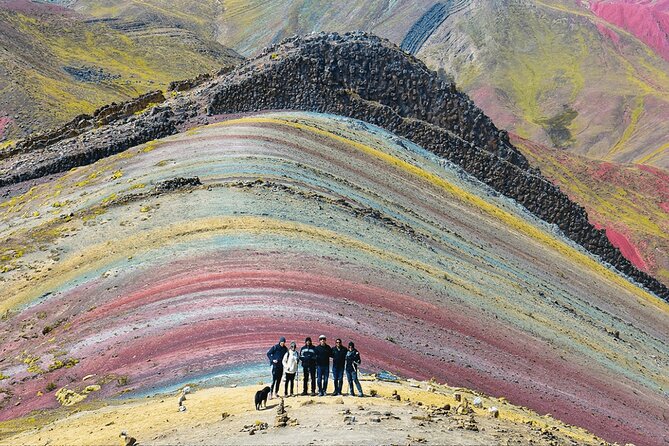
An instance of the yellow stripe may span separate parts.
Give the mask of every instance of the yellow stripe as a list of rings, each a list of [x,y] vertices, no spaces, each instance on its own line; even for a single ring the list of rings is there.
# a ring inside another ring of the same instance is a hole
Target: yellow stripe
[[[662,154],[668,149],[669,149],[669,143],[666,143],[659,148],[637,161],[638,164],[646,164],[652,159]]]
[[[359,250],[401,264],[405,267],[428,274],[439,280],[446,280],[472,293],[481,295],[481,291],[472,284],[435,267],[376,247],[332,231],[304,224],[268,218],[250,217],[212,217],[182,223],[125,238],[114,243],[106,242],[92,246],[56,264],[45,278],[38,283],[27,281],[7,289],[5,295],[11,296],[0,304],[0,313],[30,301],[39,296],[83,275],[87,271],[100,269],[109,264],[140,253],[152,250],[170,243],[196,240],[222,234],[245,233],[258,234],[267,233],[290,237],[309,238],[319,241]]]

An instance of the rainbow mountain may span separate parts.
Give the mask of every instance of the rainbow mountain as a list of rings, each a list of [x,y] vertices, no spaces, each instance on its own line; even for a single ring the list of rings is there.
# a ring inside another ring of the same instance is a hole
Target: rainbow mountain
[[[7,242],[2,255],[3,324],[0,332],[3,421],[58,407],[54,389],[100,385],[89,398],[114,399],[172,390],[184,384],[253,383],[266,374],[264,351],[281,335],[297,340],[322,333],[357,341],[368,371],[389,370],[400,375],[471,387],[583,427],[610,441],[663,445],[667,373],[667,291],[660,282],[634,268],[587,219],[587,213],[546,180],[470,100],[416,59],[386,41],[360,33],[346,35],[326,34],[288,39],[233,70],[140,111],[118,116],[101,127],[86,117],[61,129],[66,138],[29,139],[2,161],[2,235]],[[303,111],[262,111],[293,108]]]

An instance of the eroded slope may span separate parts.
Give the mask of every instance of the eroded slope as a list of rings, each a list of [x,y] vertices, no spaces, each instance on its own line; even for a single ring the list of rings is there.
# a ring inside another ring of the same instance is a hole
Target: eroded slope
[[[131,149],[63,175],[3,204],[2,236],[16,245],[15,269],[2,274],[2,309],[8,310],[2,328],[3,420],[59,405],[48,388],[79,387],[83,376],[96,375],[82,383],[102,386],[88,398],[104,398],[173,389],[185,382],[226,383],[243,375],[252,383],[266,374],[264,351],[280,333],[294,340],[319,333],[355,340],[365,354],[367,370],[387,369],[405,376],[436,379],[478,389],[586,428],[610,440],[662,445],[662,404],[667,386],[667,305],[618,276],[511,201],[486,188],[446,162],[403,139],[359,121],[300,113],[279,113],[233,119]]]

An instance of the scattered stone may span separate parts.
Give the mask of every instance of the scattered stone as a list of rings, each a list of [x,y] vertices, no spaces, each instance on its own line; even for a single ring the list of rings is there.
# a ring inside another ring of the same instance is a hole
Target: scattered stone
[[[119,436],[120,436],[124,444],[124,446],[133,446],[137,445],[137,440],[133,437],[129,436],[125,431],[122,431]]]
[[[493,406],[493,407],[488,408],[488,411],[490,415],[494,418],[498,418],[499,416],[499,412],[498,408]]]
[[[230,417],[231,415],[227,412],[223,412],[222,415],[222,420],[224,420]]]
[[[483,404],[482,400],[480,397],[476,397],[475,399],[474,397],[473,403],[474,407],[478,408],[482,408]]]
[[[432,420],[431,416],[429,414],[427,415],[412,415],[411,419],[414,420],[431,422]]]
[[[186,178],[182,177],[177,177],[162,181],[156,184],[155,189],[156,193],[163,193],[178,190],[192,188],[198,186],[202,184],[199,177],[190,177]]]
[[[472,411],[471,407],[469,405],[469,401],[465,398],[463,398],[461,402],[457,405],[455,410],[457,414],[464,415],[470,414]]]
[[[249,425],[245,425],[240,431],[241,432],[248,432],[250,436],[251,435],[256,435],[254,434],[258,431],[264,431],[268,429],[269,427],[268,423],[258,420],[253,424]]]

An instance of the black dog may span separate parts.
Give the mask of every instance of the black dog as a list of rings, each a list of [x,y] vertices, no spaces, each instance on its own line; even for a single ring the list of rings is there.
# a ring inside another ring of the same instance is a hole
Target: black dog
[[[261,390],[256,392],[255,397],[255,402],[256,410],[261,410],[261,407],[264,402],[265,409],[266,408],[268,396],[271,391],[270,387],[266,387]]]

